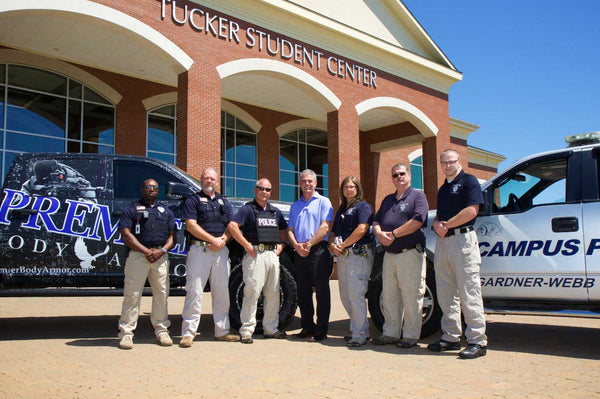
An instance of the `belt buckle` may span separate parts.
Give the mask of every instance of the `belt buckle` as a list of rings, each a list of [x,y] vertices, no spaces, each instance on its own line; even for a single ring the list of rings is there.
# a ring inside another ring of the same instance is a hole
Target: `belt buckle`
[[[415,248],[419,253],[423,253],[424,251],[424,250],[423,246],[419,243],[417,243],[415,247]]]
[[[341,253],[343,256],[348,257],[349,255],[349,250],[346,248],[342,250]]]
[[[262,253],[265,251],[265,245],[262,243],[261,242],[258,246],[258,250],[261,254]]]

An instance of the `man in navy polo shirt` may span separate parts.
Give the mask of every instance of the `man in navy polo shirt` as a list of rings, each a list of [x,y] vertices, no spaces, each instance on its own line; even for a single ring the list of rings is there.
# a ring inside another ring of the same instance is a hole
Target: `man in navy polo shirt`
[[[397,164],[392,167],[392,179],[396,192],[385,197],[373,221],[373,232],[385,249],[382,274],[383,290],[382,295],[384,322],[382,335],[372,340],[375,345],[396,344],[405,349],[416,345],[421,333],[423,300],[425,289],[426,263],[424,252],[425,242],[425,231],[428,209],[428,203],[424,193],[411,187],[411,175],[407,165]]]
[[[485,321],[479,274],[481,260],[477,236],[473,226],[483,199],[480,186],[476,178],[462,170],[459,155],[455,150],[446,150],[439,155],[443,171],[447,178],[439,190],[437,198],[438,210],[433,224],[433,228],[438,236],[435,251],[435,265],[437,296],[443,314],[441,326],[443,334],[440,341],[429,345],[428,349],[436,352],[461,349],[460,338],[462,334],[461,307],[467,327],[465,333],[469,346],[459,353],[460,358],[471,359],[486,355],[487,347],[487,338],[485,334]]]

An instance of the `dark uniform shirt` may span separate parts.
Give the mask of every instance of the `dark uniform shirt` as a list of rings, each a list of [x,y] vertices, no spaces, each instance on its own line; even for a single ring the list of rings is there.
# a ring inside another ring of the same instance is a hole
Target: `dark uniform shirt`
[[[217,192],[212,199],[202,191],[199,195],[195,195],[186,199],[183,206],[182,219],[187,220],[191,219],[196,220],[200,227],[213,236],[218,237],[224,233],[231,218],[233,213],[233,207],[225,197]]]
[[[140,243],[147,247],[154,246],[163,246],[166,242],[170,233],[176,231],[176,226],[173,213],[164,203],[156,202],[152,207],[142,199],[140,201],[132,203],[125,207],[121,215],[119,222],[119,227],[130,229],[133,234]]]
[[[483,197],[480,184],[474,176],[466,173],[462,169],[454,180],[450,183],[446,180],[439,190],[437,197],[437,219],[440,221],[447,221],[453,217],[466,207],[478,204],[483,204]],[[476,218],[460,226],[455,226],[455,228],[473,225]]]
[[[359,224],[365,224],[371,225],[373,220],[373,211],[371,206],[365,201],[360,201],[346,210],[338,209],[335,216],[332,230],[336,237],[341,236],[343,241],[349,237]],[[371,233],[367,232],[357,243],[362,245],[371,243]]]
[[[277,223],[277,230],[287,230],[287,223],[280,210],[272,205],[267,207],[265,211],[254,199],[251,203],[247,203],[239,209],[237,213],[231,220],[241,226],[241,231],[246,239],[252,244],[256,245],[260,244],[258,237],[256,218],[256,214],[254,210],[253,205],[259,209],[259,219],[264,213],[266,217],[270,213],[274,213],[274,217]],[[280,241],[278,232],[277,238],[275,241],[267,242],[261,242],[264,244],[273,244],[281,242]]]
[[[384,248],[386,252],[398,253],[405,249],[412,249],[418,245],[425,246],[425,226],[427,222],[428,204],[425,194],[422,191],[409,187],[399,200],[396,199],[396,193],[390,194],[384,198],[380,207],[373,220],[378,223],[383,231],[391,231],[401,226],[410,220],[414,220],[423,223],[421,227],[411,234],[396,238],[390,246]]]

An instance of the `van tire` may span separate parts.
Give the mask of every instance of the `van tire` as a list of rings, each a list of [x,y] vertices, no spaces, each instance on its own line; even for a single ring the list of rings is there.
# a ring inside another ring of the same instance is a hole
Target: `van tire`
[[[278,327],[281,331],[291,322],[296,312],[297,306],[297,288],[295,280],[285,266],[281,265],[280,270],[280,302],[279,323]],[[232,269],[229,279],[230,305],[229,317],[232,330],[239,330],[242,324],[241,319],[241,311],[244,294],[244,287],[242,265],[240,263]],[[255,333],[261,334],[263,332],[262,321],[264,315],[263,310],[263,295],[261,294],[258,303],[256,316],[257,322]]]
[[[434,334],[440,330],[440,325],[442,313],[437,301],[435,280],[435,276],[433,266],[429,260],[427,262],[426,289],[424,303],[423,323],[421,333],[421,338],[425,338]],[[382,273],[378,272],[372,279],[370,283],[367,295],[369,312],[372,320],[375,326],[379,331],[383,331],[384,318],[382,310],[381,298],[382,292]]]

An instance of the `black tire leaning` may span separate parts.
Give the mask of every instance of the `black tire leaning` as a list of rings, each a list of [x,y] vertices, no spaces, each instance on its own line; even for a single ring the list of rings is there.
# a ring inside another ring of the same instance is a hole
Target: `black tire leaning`
[[[435,334],[440,328],[440,324],[442,313],[437,301],[435,279],[433,266],[428,260],[427,264],[426,289],[424,302],[423,323],[421,334],[421,339]],[[378,330],[382,332],[384,321],[381,305],[382,283],[382,274],[380,272],[371,278],[367,295],[368,301],[368,306],[372,321]]]
[[[282,265],[280,269],[280,296],[279,329],[285,328],[292,320],[296,312],[297,304],[297,288],[296,283],[290,272]],[[232,330],[238,330],[241,326],[241,311],[244,293],[244,287],[242,266],[241,262],[232,269],[229,280],[230,304],[229,318]],[[257,322],[255,333],[259,334],[263,332],[262,321],[264,315],[263,310],[263,297],[261,293],[258,304],[256,316]]]

